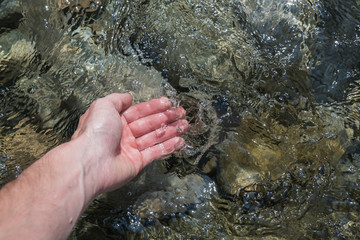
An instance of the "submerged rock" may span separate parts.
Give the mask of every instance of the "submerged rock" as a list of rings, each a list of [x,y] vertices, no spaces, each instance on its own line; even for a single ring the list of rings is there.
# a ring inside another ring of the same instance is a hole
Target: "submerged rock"
[[[25,36],[18,30],[15,30],[8,33],[0,35],[0,86],[14,84],[15,82],[29,67],[32,64],[35,53],[34,44],[31,42],[26,40]]]
[[[169,76],[172,80],[174,85],[179,84],[184,87],[193,87],[199,84],[209,84],[212,86],[217,86],[223,82],[231,82],[236,79],[240,82],[244,82],[245,78],[249,78],[259,58],[258,53],[255,48],[253,39],[234,21],[236,17],[232,11],[232,7],[226,2],[218,2],[218,5],[210,4],[205,1],[196,1],[171,1],[165,4],[160,1],[150,1],[146,7],[143,7],[139,15],[132,17],[137,22],[145,22],[145,25],[138,31],[132,34],[136,36],[135,43],[137,43],[145,58],[151,58],[155,67],[162,71],[167,71]],[[207,23],[202,22],[206,19]]]
[[[318,113],[314,114],[308,111],[302,111],[297,114],[299,122],[288,126],[281,125],[278,120],[267,117],[271,114],[265,112],[257,118],[250,116],[244,119],[240,125],[237,133],[229,133],[228,139],[217,147],[221,152],[217,180],[221,187],[226,190],[229,194],[238,194],[240,190],[254,190],[257,184],[271,180],[275,180],[279,178],[294,166],[299,164],[305,167],[309,165],[320,166],[325,162],[335,165],[339,159],[343,156],[347,143],[353,136],[349,136],[344,125],[344,119],[336,114],[324,109],[318,109]]]
[[[19,25],[20,21],[23,17],[22,12],[22,8],[20,4],[20,0],[4,0],[0,1],[0,35],[3,31],[7,31],[9,29],[16,29]]]
[[[201,174],[190,174],[180,178],[175,173],[165,173],[162,161],[155,161],[144,169],[144,171],[140,173],[138,177],[122,188],[106,195],[106,203],[110,204],[114,207],[118,208],[127,209],[133,213],[138,215],[142,218],[148,218],[152,216],[159,218],[176,213],[186,212],[192,206],[200,205],[208,202],[212,198],[217,196],[217,189],[214,181],[205,175]]]
[[[317,5],[307,1],[233,1],[211,2],[199,0],[190,1],[169,1],[165,3],[161,1],[151,1],[144,4],[134,1],[121,7],[139,10],[130,13],[119,20],[120,25],[113,31],[112,36],[118,38],[116,47],[125,52],[129,45],[139,50],[143,59],[148,59],[156,69],[165,73],[175,88],[197,88],[201,86],[227,88],[233,94],[237,96],[251,93],[255,89],[260,92],[273,93],[277,91],[290,92],[300,90],[302,94],[306,94],[311,87],[310,74],[307,66],[310,53],[308,44],[308,40],[314,34],[319,10]],[[286,69],[298,69],[297,73],[284,79],[283,74]]]
[[[70,8],[72,12],[79,12],[83,9],[87,12],[92,12],[97,11],[99,7],[107,2],[109,0],[58,0],[57,2],[57,6],[59,9]]]
[[[137,199],[132,208],[133,208],[136,214],[143,218],[153,216],[159,217],[159,215],[168,215],[176,213],[186,212],[192,205],[196,206],[210,200],[216,193],[216,187],[213,181],[205,175],[190,174],[180,178],[175,175],[171,176],[162,176],[168,179],[169,185],[162,185],[163,190],[146,192]]]

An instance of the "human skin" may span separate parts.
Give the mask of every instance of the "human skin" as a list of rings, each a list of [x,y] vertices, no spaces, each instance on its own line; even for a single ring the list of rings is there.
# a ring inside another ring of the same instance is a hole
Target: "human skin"
[[[179,135],[188,129],[188,122],[184,120],[185,111],[182,107],[172,108],[168,99],[163,97],[146,102],[131,106],[132,100],[131,95],[114,93],[92,103],[89,108],[80,119],[78,127],[70,141],[55,148],[47,153],[28,168],[15,180],[4,186],[0,191],[0,239],[66,239],[69,235],[78,218],[91,202],[98,195],[121,187],[133,178],[147,165],[154,160],[180,149],[184,144],[184,140]]]

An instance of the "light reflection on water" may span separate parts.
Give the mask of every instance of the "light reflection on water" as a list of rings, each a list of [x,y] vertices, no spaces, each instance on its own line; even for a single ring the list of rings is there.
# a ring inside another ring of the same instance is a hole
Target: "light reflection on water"
[[[151,165],[132,182],[118,191],[99,197],[80,220],[71,238],[78,239],[98,238],[155,239],[169,237],[176,239],[202,238],[247,239],[264,237],[283,238],[352,238],[359,235],[359,140],[360,20],[359,1],[282,0],[278,1],[212,1],[190,0],[168,1],[88,1],[41,0],[20,2],[24,17],[20,25],[2,27],[0,34],[0,106],[1,155],[0,168],[1,184],[8,181],[49,149],[70,138],[80,115],[93,100],[112,92],[132,92],[136,102],[163,95],[170,97],[174,103],[185,107],[192,127],[186,136],[188,147],[181,152]]]

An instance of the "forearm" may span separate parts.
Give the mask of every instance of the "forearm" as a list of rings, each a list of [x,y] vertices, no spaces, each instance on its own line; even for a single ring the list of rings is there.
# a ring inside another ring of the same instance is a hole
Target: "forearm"
[[[27,169],[14,181],[3,187],[0,192],[0,239],[65,239],[71,231],[79,216],[89,203],[92,197],[86,197],[84,185],[84,169],[80,161],[84,154],[84,152],[78,149],[74,142],[70,142],[57,147],[36,162]]]

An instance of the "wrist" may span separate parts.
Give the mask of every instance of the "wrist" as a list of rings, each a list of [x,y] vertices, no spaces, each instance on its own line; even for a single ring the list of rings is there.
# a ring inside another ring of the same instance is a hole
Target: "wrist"
[[[52,199],[44,199],[45,205],[49,200],[52,205],[59,204],[59,208],[63,208],[69,213],[69,220],[77,218],[90,202],[87,198],[87,194],[84,185],[84,168],[79,160],[81,151],[78,151],[73,143],[67,142],[57,147],[49,152],[36,162],[31,167],[37,167],[39,172],[43,176],[39,181],[39,185],[43,191],[43,194],[48,196]]]
[[[81,136],[78,138],[74,139],[69,142],[65,143],[65,148],[67,149],[62,152],[69,153],[71,158],[75,168],[74,174],[76,174],[79,179],[78,182],[80,183],[78,187],[80,192],[81,190],[84,195],[84,205],[86,206],[91,203],[94,198],[102,192],[102,188],[101,181],[99,181],[102,166],[98,165],[102,162],[98,160],[104,155],[102,148],[91,139],[90,139],[85,136]]]

